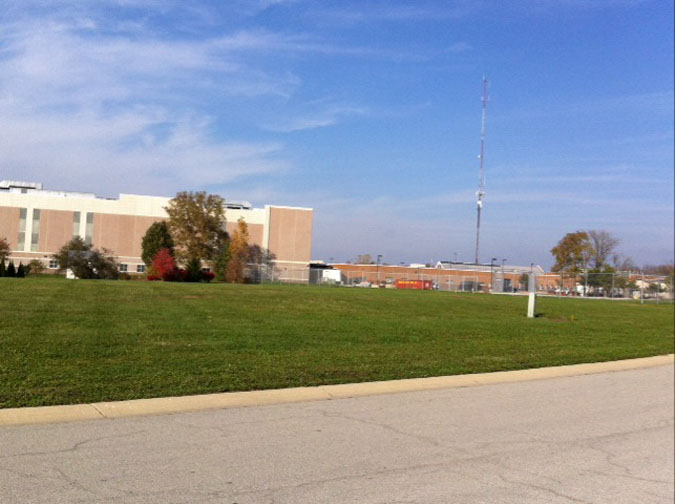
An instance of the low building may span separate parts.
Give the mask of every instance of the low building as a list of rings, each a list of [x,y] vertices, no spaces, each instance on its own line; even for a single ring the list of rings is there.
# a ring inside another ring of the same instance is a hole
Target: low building
[[[0,181],[0,236],[9,242],[11,251],[10,259],[26,263],[34,259],[41,260],[50,270],[59,267],[51,257],[58,249],[77,235],[96,248],[110,249],[122,266],[122,270],[131,273],[142,273],[146,270],[140,255],[142,239],[151,223],[167,219],[166,207],[171,198],[128,194],[120,194],[118,198],[101,198],[92,193],[45,190],[39,182]],[[239,218],[243,218],[248,225],[251,244],[258,245],[274,254],[278,280],[304,282],[308,281],[308,271],[311,253],[313,209],[268,205],[263,208],[254,208],[247,202],[226,202],[226,230],[232,233]]]
[[[528,285],[521,285],[520,281],[523,273],[534,273],[539,276],[544,274],[544,270],[539,266],[525,266],[460,263],[441,261],[434,267],[421,264],[401,265],[353,264],[339,263],[329,265],[336,270],[340,270],[341,284],[363,284],[368,283],[392,288],[397,280],[428,280],[433,282],[436,289],[451,291],[476,292],[509,292],[526,290]]]

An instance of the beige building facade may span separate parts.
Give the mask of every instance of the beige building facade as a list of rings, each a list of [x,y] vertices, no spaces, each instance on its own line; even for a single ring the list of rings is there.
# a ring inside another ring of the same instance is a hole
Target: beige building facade
[[[7,239],[11,250],[10,259],[26,263],[33,259],[39,259],[50,269],[58,268],[51,257],[60,247],[77,235],[96,248],[106,248],[114,254],[122,266],[122,270],[131,273],[143,273],[145,269],[141,256],[142,239],[151,223],[168,218],[165,209],[171,198],[125,194],[120,194],[118,199],[101,198],[89,193],[44,190],[41,183],[0,181],[0,238]],[[275,257],[275,264],[283,281],[285,271],[293,271],[293,281],[307,281],[311,253],[313,209],[267,205],[263,208],[253,208],[249,203],[225,203],[226,230],[231,233],[240,217],[248,224],[250,242],[270,251]]]

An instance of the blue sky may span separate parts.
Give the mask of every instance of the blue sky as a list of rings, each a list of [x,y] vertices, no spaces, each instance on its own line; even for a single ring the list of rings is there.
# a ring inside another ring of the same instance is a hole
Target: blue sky
[[[4,0],[0,18],[0,178],[42,181],[47,187],[89,191],[108,197],[122,192],[170,196],[180,190],[204,190],[255,203],[302,206],[315,208],[313,258],[347,260],[364,253],[381,254],[390,263],[473,259],[482,75],[490,80],[485,162],[486,180],[480,259],[506,258],[508,263],[552,265],[549,249],[566,233],[581,229],[606,229],[622,240],[618,251],[641,264],[673,261],[673,92],[673,3],[661,0],[385,1],[236,0],[232,1],[109,0],[73,1]]]

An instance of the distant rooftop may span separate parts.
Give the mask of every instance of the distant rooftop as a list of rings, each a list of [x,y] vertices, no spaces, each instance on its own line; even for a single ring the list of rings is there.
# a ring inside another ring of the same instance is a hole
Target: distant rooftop
[[[40,195],[60,197],[93,198],[97,198],[96,193],[88,193],[72,191],[48,190],[43,189],[43,184],[38,182],[3,180],[0,183],[0,191],[5,192],[26,194],[31,193],[39,193]],[[228,201],[226,199],[225,206],[226,209],[239,209],[248,210],[253,209],[252,203],[245,201],[240,201],[236,200]],[[98,199],[114,200],[117,198],[99,198]],[[129,196],[138,196],[140,195],[120,195],[120,197]],[[142,197],[152,197],[150,196],[140,196]]]

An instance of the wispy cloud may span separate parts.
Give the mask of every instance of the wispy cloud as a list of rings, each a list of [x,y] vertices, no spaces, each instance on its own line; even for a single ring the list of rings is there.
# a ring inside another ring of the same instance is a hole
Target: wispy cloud
[[[330,126],[337,124],[340,119],[357,116],[362,116],[368,113],[367,109],[363,107],[357,107],[342,105],[328,105],[322,104],[318,107],[314,106],[310,106],[313,110],[309,111],[278,124],[270,124],[266,126],[270,131],[282,132],[286,133]]]

